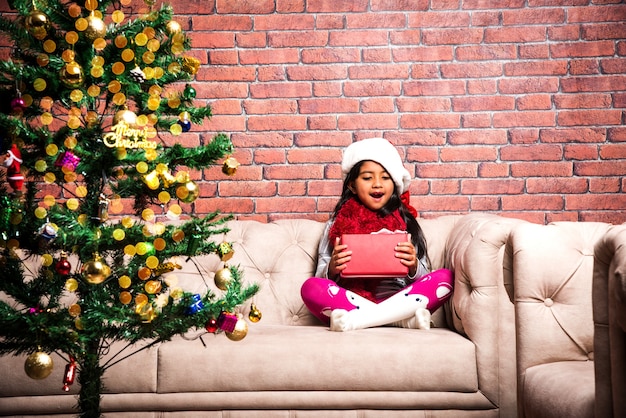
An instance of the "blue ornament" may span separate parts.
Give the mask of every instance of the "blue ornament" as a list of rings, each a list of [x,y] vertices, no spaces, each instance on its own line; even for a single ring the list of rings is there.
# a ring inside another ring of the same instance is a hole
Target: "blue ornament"
[[[188,120],[179,120],[177,123],[182,127],[182,131],[184,132],[188,132],[191,128],[191,122]]]
[[[192,297],[192,304],[186,308],[185,313],[185,314],[190,315],[196,314],[197,313],[204,308],[204,305],[201,299],[201,298],[200,294],[194,294]]]

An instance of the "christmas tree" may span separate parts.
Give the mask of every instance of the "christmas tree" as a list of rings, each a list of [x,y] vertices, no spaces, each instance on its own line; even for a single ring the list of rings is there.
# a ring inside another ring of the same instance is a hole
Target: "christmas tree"
[[[256,285],[242,285],[240,270],[226,265],[216,273],[215,282],[220,291],[194,294],[177,287],[172,272],[195,256],[215,253],[225,262],[234,254],[230,244],[209,238],[226,231],[229,217],[218,213],[195,217],[192,204],[200,192],[194,179],[206,167],[224,159],[222,170],[226,176],[235,174],[237,165],[229,136],[220,134],[195,147],[182,147],[176,139],[212,115],[209,105],[197,105],[196,91],[190,83],[199,68],[199,60],[185,54],[191,42],[175,19],[170,5],[157,6],[150,1],[134,6],[130,0],[13,0],[9,3],[14,12],[0,17],[0,29],[12,42],[11,59],[0,61],[0,91],[5,109],[0,115],[0,132],[6,170],[0,171],[0,293],[0,354],[28,354],[24,371],[34,379],[44,378],[52,371],[49,353],[56,352],[66,360],[64,390],[77,378],[81,386],[77,406],[82,416],[99,417],[103,375],[110,364],[102,364],[103,352],[117,341],[146,348],[194,329],[225,333],[233,341],[246,336],[247,326],[237,308],[257,291]],[[257,310],[251,318],[261,318]]]

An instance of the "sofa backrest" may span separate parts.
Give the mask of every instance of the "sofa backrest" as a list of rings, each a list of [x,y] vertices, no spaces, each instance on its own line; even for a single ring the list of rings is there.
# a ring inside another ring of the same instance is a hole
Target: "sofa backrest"
[[[522,378],[526,369],[535,365],[560,361],[593,359],[593,344],[594,328],[592,312],[592,288],[594,247],[608,230],[609,224],[589,222],[559,222],[547,225],[523,224],[514,229],[511,236],[513,256],[515,310],[517,333],[517,356],[519,373]]]
[[[263,324],[301,325],[320,325],[319,321],[309,313],[300,296],[300,287],[306,279],[313,276],[316,269],[318,247],[325,223],[303,219],[286,219],[268,223],[262,223],[254,221],[231,221],[228,225],[230,231],[224,236],[214,237],[215,241],[226,241],[232,243],[234,254],[227,264],[240,267],[243,272],[243,283],[257,283],[260,287],[259,292],[241,308],[241,313],[248,315],[250,304],[254,303],[261,312]],[[179,279],[180,285],[186,290],[201,293],[207,286],[216,292],[221,292],[214,285],[214,273],[224,265],[215,254],[194,258],[195,263],[190,262],[184,263],[183,269],[173,272]],[[419,220],[426,236],[433,268],[444,267],[446,243],[448,235],[460,216],[445,216],[434,219]],[[434,317],[436,325],[442,326],[446,323],[442,312]]]

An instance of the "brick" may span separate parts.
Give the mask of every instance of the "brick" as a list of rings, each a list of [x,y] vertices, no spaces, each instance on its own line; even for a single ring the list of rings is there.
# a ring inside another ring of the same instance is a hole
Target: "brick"
[[[422,41],[424,45],[448,45],[471,44],[479,44],[483,39],[483,29],[474,29],[467,28],[459,29],[447,29],[422,29]]]
[[[364,65],[350,66],[348,69],[348,77],[351,79],[407,79],[409,75],[409,65],[405,64],[399,64],[395,65]]]
[[[446,96],[461,95],[465,93],[465,83],[461,80],[428,80],[424,81],[405,81],[403,84],[403,88],[405,96]]]
[[[439,68],[437,64],[413,64],[411,67],[411,78],[417,79],[432,78],[439,78]]]
[[[600,74],[600,64],[599,60],[595,59],[571,59],[569,66],[569,71],[570,75],[587,75]]]
[[[516,108],[519,110],[548,110],[552,108],[552,96],[545,94],[537,94],[535,95],[528,95],[519,97],[515,100],[516,104]]]
[[[584,194],[580,195],[570,195],[566,197],[566,201],[565,210],[586,210],[590,208],[597,210],[608,210],[623,211],[623,208],[626,207],[626,195],[622,194],[613,194],[610,199],[604,194]]]
[[[338,126],[340,130],[351,130],[374,129],[397,129],[398,125],[398,118],[394,115],[368,114],[366,115],[340,115],[338,118]]]
[[[452,110],[455,112],[461,112],[492,111],[515,110],[515,98],[504,96],[474,96],[472,97],[452,97]]]
[[[216,9],[219,14],[251,14],[249,15],[272,13],[275,11],[275,7],[274,0],[240,0],[236,2],[228,0],[216,0]]]
[[[355,113],[359,111],[359,100],[355,99],[329,98],[330,99],[318,98],[314,98],[312,99],[308,99],[298,100],[298,110],[300,114],[340,113]]]
[[[390,49],[382,47],[384,48],[370,48],[363,50],[362,55],[362,61],[366,63],[387,63],[391,62],[391,53]]]
[[[313,198],[293,197],[281,197],[279,198],[274,197],[270,198],[255,198],[255,213],[314,213],[316,208],[316,203]]]
[[[337,131],[331,132],[309,132],[296,133],[294,144],[299,147],[324,146],[344,147],[353,142],[350,133]]]
[[[478,11],[471,14],[471,24],[474,26],[495,26],[499,25],[503,14],[499,11],[486,11],[482,12]]]
[[[447,64],[443,63],[440,67],[442,76],[445,78],[475,78],[494,77],[498,77],[502,75],[502,65],[494,62],[484,62],[476,63],[471,63]]]
[[[276,0],[276,12],[281,13],[301,13],[305,11],[305,0]]]
[[[293,182],[279,182],[278,189],[278,196],[305,196],[307,188],[305,182]]]
[[[452,162],[475,161],[494,161],[498,158],[497,151],[494,147],[462,146],[459,146],[451,148],[442,148],[440,152],[440,157],[442,162]]]
[[[323,80],[342,80],[346,78],[348,73],[347,65],[318,65],[314,66],[308,65],[302,66],[291,66],[286,68],[287,75],[290,81]]]
[[[521,94],[545,92],[557,92],[559,89],[559,79],[555,77],[525,77],[521,78],[505,78],[500,80],[499,85],[499,92],[503,94]]]
[[[430,180],[430,192],[434,195],[445,195],[460,194],[461,189],[459,180]]]
[[[339,97],[343,95],[343,86],[341,82],[314,82],[313,85],[313,97]]]
[[[453,58],[453,48],[450,46],[435,46],[431,47],[427,46],[419,47],[400,47],[392,49],[392,57],[395,62],[434,62],[451,61]]]
[[[406,27],[406,17],[404,13],[381,13],[371,14],[350,14],[346,15],[346,28],[351,29],[375,28],[394,29],[402,28]]]
[[[491,126],[491,113],[466,113],[461,116],[461,128],[487,128]]]
[[[545,44],[532,44],[528,45],[520,45],[518,48],[519,54],[519,58],[524,59],[549,59],[550,54],[549,46]]]
[[[307,182],[307,190],[310,196],[329,196],[333,197],[338,200],[338,198],[341,194],[342,190],[342,186],[341,182],[334,180],[315,180]]]
[[[268,100],[247,100],[243,102],[243,106],[247,115],[251,115],[258,114],[262,115],[273,114],[295,114],[298,108],[297,101],[284,99],[272,99]]]
[[[608,93],[604,94],[600,93],[597,94],[591,93],[589,94],[572,94],[554,95],[553,97],[555,105],[557,109],[574,109],[597,108],[609,108],[612,104],[612,96]]]
[[[371,4],[370,7],[372,11],[406,11],[427,10],[429,5],[429,0],[371,0]]]
[[[514,177],[563,177],[572,176],[573,172],[573,166],[571,162],[549,162],[543,161],[541,162],[523,162],[519,163],[515,162],[511,163],[511,175]]]
[[[558,75],[562,76],[567,74],[568,70],[568,61],[559,60],[559,61],[546,62],[539,65],[535,62],[522,62],[506,63],[504,66],[504,75],[512,77],[517,76],[523,76],[554,75]]]
[[[546,27],[542,26],[527,26],[525,27],[510,27],[490,28],[486,28],[484,34],[484,43],[520,43],[543,42],[547,39]]]
[[[397,31],[392,31],[389,35],[389,40],[392,45],[412,45],[419,44],[421,40],[421,30],[399,30]]]
[[[502,205],[502,210],[513,210],[517,211],[526,210],[539,210],[543,211],[550,210],[557,211],[565,209],[564,197],[557,195],[544,194],[538,195],[531,195],[523,194],[521,195],[505,195],[501,197]]]
[[[564,178],[554,177],[548,178],[530,178],[526,180],[526,192],[530,194],[558,194],[585,193],[589,190],[587,178],[572,178],[568,177]]]
[[[478,176],[482,178],[499,177],[509,177],[509,164],[496,162],[497,163],[485,162],[480,162],[478,169]]]
[[[317,148],[309,147],[307,148],[292,149],[287,151],[287,162],[291,164],[314,163],[341,163],[342,155],[341,149],[335,148]]]
[[[247,148],[276,147],[290,147],[293,143],[292,134],[279,132],[261,133],[251,133],[247,132],[244,134],[239,134],[231,136],[231,139],[236,148]]]
[[[621,74],[626,73],[626,59],[620,58],[614,58],[612,59],[605,59],[601,60],[600,64],[602,71],[602,73],[607,74]]]
[[[254,209],[254,199],[248,198],[230,198],[224,197],[217,199],[198,199],[194,202],[195,212],[198,214],[204,214],[219,211],[223,213],[253,213]]]
[[[172,7],[175,12],[179,13],[194,14],[198,14],[198,15],[214,13],[215,9],[215,0],[200,1],[176,0],[167,1]]]
[[[360,62],[360,55],[358,49],[342,48],[325,48],[321,49],[306,49],[302,51],[302,63],[307,64],[334,63]]]
[[[311,97],[311,87],[310,83],[298,82],[292,83],[257,83],[250,86],[250,97],[259,99],[264,98],[294,98]]]
[[[344,19],[343,14],[325,14],[323,15],[318,15],[316,19],[316,29],[345,29],[345,23]]]
[[[618,22],[620,23],[603,24],[586,25],[582,26],[582,38],[588,40],[618,39],[621,40],[626,37],[626,27],[624,27],[623,22]]]
[[[456,50],[456,58],[460,61],[473,61],[486,60],[490,61],[495,60],[507,60],[516,59],[517,55],[517,48],[513,45],[506,45],[495,44],[485,45],[481,45],[459,46]]]
[[[464,9],[472,10],[491,9],[496,8],[508,9],[519,8],[524,7],[526,1],[520,0],[476,0],[472,1],[465,1],[463,5]]]
[[[598,148],[596,145],[578,144],[568,144],[564,146],[564,160],[578,160],[582,161],[587,160],[595,160],[599,158]]]
[[[579,217],[579,221],[598,222],[603,222],[618,225],[626,222],[626,212],[622,211],[581,211]]]
[[[216,65],[231,65],[238,64],[238,55],[236,51],[225,50],[227,51],[208,51],[208,63]]]
[[[605,178],[589,178],[589,192],[594,193],[618,193],[622,191],[620,181],[618,178],[610,177]]]
[[[274,66],[265,66],[257,69],[257,81],[261,82],[278,81],[286,81],[287,79],[284,69],[284,67],[280,65]]]
[[[477,79],[471,79],[467,81],[467,92],[471,95],[478,95],[493,94],[497,93],[497,80]]]
[[[235,44],[240,48],[263,48],[267,46],[268,42],[267,38],[267,34],[263,32],[257,32],[251,33],[247,32],[245,33],[239,33],[235,34]]]
[[[401,82],[394,80],[385,80],[379,81],[348,81],[344,83],[344,94],[348,97],[356,96],[361,97],[366,96],[398,96],[401,92]]]
[[[331,32],[329,38],[328,45],[334,47],[355,46],[376,46],[387,45],[388,42],[387,37],[387,31],[375,30],[353,30],[349,31]]]
[[[524,192],[525,182],[524,180],[516,179],[465,179],[461,181],[461,194],[466,195],[512,195],[521,194]]]
[[[222,197],[260,197],[275,196],[277,193],[277,184],[274,182],[264,180],[262,181],[247,181],[225,182],[221,182],[219,185],[219,195]]]
[[[366,113],[391,113],[395,111],[394,102],[393,98],[372,98],[361,100],[360,106],[361,112]]]
[[[591,143],[604,142],[606,138],[606,130],[602,128],[576,128],[574,129],[560,129],[556,130],[550,129],[542,129],[540,133],[540,138],[542,142],[553,143],[560,142],[565,143],[582,142]]]
[[[556,113],[549,111],[528,111],[524,112],[502,112],[493,115],[493,126],[498,128],[515,127],[544,127],[555,126]]]
[[[328,44],[329,37],[327,32],[323,31],[300,31],[296,32],[288,32],[272,33],[268,34],[268,45],[273,48],[296,47],[321,47]]]
[[[227,100],[221,100],[214,102],[211,106],[213,114],[225,114],[238,115],[242,113],[242,106],[240,100],[231,100],[225,99]]]
[[[548,40],[553,41],[575,41],[581,38],[581,25],[560,25],[558,26],[552,26],[548,27]]]
[[[253,25],[251,17],[245,15],[235,16],[213,15],[206,16],[204,15],[197,15],[193,17],[192,24],[193,31],[222,31],[245,32],[252,30]]]
[[[553,58],[567,58],[586,57],[609,56],[613,56],[615,52],[614,42],[610,41],[592,41],[588,42],[562,43],[550,44],[550,52]]]
[[[581,110],[573,111],[563,110],[558,113],[558,124],[561,126],[578,126],[601,125],[620,125],[622,121],[622,112],[619,110],[610,110]]]
[[[223,81],[246,82],[254,81],[256,77],[256,72],[254,68],[250,67],[238,67],[234,68],[231,66],[209,66],[200,69],[195,77],[199,81]]]
[[[200,36],[194,36],[191,40],[191,47],[195,49],[203,49],[226,48],[230,48],[234,47],[235,43],[235,34],[228,32],[220,32],[208,34],[209,33],[201,34],[200,32],[196,32]]]
[[[622,159],[622,160],[626,159],[626,143],[619,143],[615,144],[611,144],[601,145],[600,148],[599,154],[602,159]]]
[[[240,64],[245,65],[252,64],[256,65],[269,64],[291,64],[299,62],[299,53],[297,49],[289,48],[284,49],[262,50],[240,50],[239,53]]]
[[[246,131],[246,124],[245,117],[237,115],[214,115],[208,122],[203,123],[203,129],[214,132],[225,132]]]
[[[385,135],[385,137],[391,140],[396,140],[397,143],[407,143],[412,146],[420,145],[429,146],[442,145],[446,143],[445,133],[442,131],[436,131],[429,130],[425,131],[394,132]],[[412,157],[414,149],[410,147],[408,148],[407,157],[408,161],[424,161],[420,159]],[[420,148],[416,150],[420,156],[424,153],[424,149]],[[437,152],[433,152],[433,155],[437,156]],[[429,159],[430,161],[434,161],[436,159]]]
[[[470,202],[470,211],[496,211],[500,209],[501,203],[501,199],[497,196],[472,196]]]
[[[414,206],[419,212],[424,214],[424,218],[428,214],[432,215],[433,217],[440,216],[444,213],[466,213],[469,209],[470,198],[466,196],[439,196],[427,195],[425,196],[419,196],[418,203]]]
[[[284,149],[268,149],[262,148],[254,151],[254,164],[266,164],[268,165],[273,164],[282,164],[286,163],[286,158]]]
[[[307,122],[309,129],[314,130],[333,130],[337,129],[337,117],[333,115],[334,116],[308,116]]]
[[[504,161],[561,161],[563,156],[563,150],[560,145],[550,144],[545,145],[541,144],[536,144],[531,146],[525,145],[514,145],[504,146],[500,148],[500,158]]]
[[[436,114],[432,113],[430,114],[405,114],[400,116],[400,127],[404,129],[435,129],[456,128],[460,127],[460,115],[456,114]]]
[[[611,128],[607,129],[607,134],[606,136],[609,141],[614,142],[619,142],[626,141],[626,129],[621,127],[616,127],[618,128]]]
[[[412,112],[447,112],[451,110],[451,101],[449,98],[437,97],[416,97],[412,98],[400,98],[396,99],[396,104],[399,112],[403,113]]]
[[[307,0],[307,12],[312,13],[327,13],[350,12],[363,12],[367,11],[369,0]]]
[[[426,12],[418,12],[409,14],[408,27],[412,28],[415,27],[419,28],[440,27],[464,27],[469,25],[470,19],[470,15],[467,11],[457,12],[453,11],[437,12],[431,10]]]
[[[251,115],[253,116],[248,117],[247,129],[251,131],[273,131],[278,125],[284,130],[302,130],[306,129],[306,116],[292,115],[287,116],[285,115],[257,116]]]
[[[555,25],[565,23],[566,19],[566,12],[565,8],[560,7],[558,8],[547,8],[539,9],[527,8],[516,10],[505,10],[502,12],[504,25],[531,25],[546,24]]]
[[[471,178],[476,177],[477,171],[477,164],[473,163],[458,163],[442,164],[436,163],[438,164],[420,164],[416,166],[416,175],[420,178]]]
[[[507,144],[507,132],[504,130],[464,130],[462,131],[453,131],[448,134],[448,143],[453,145],[476,144]]]
[[[568,12],[568,22],[596,22],[623,21],[623,18],[626,14],[626,6],[621,5],[621,6],[591,7],[571,8]]]

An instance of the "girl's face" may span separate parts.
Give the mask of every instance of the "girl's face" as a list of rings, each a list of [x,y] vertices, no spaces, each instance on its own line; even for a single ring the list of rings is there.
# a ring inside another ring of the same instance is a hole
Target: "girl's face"
[[[364,205],[371,210],[376,211],[384,207],[392,196],[394,191],[395,185],[391,177],[381,165],[372,161],[365,161],[361,166],[357,177],[349,186],[350,190],[355,194]]]

